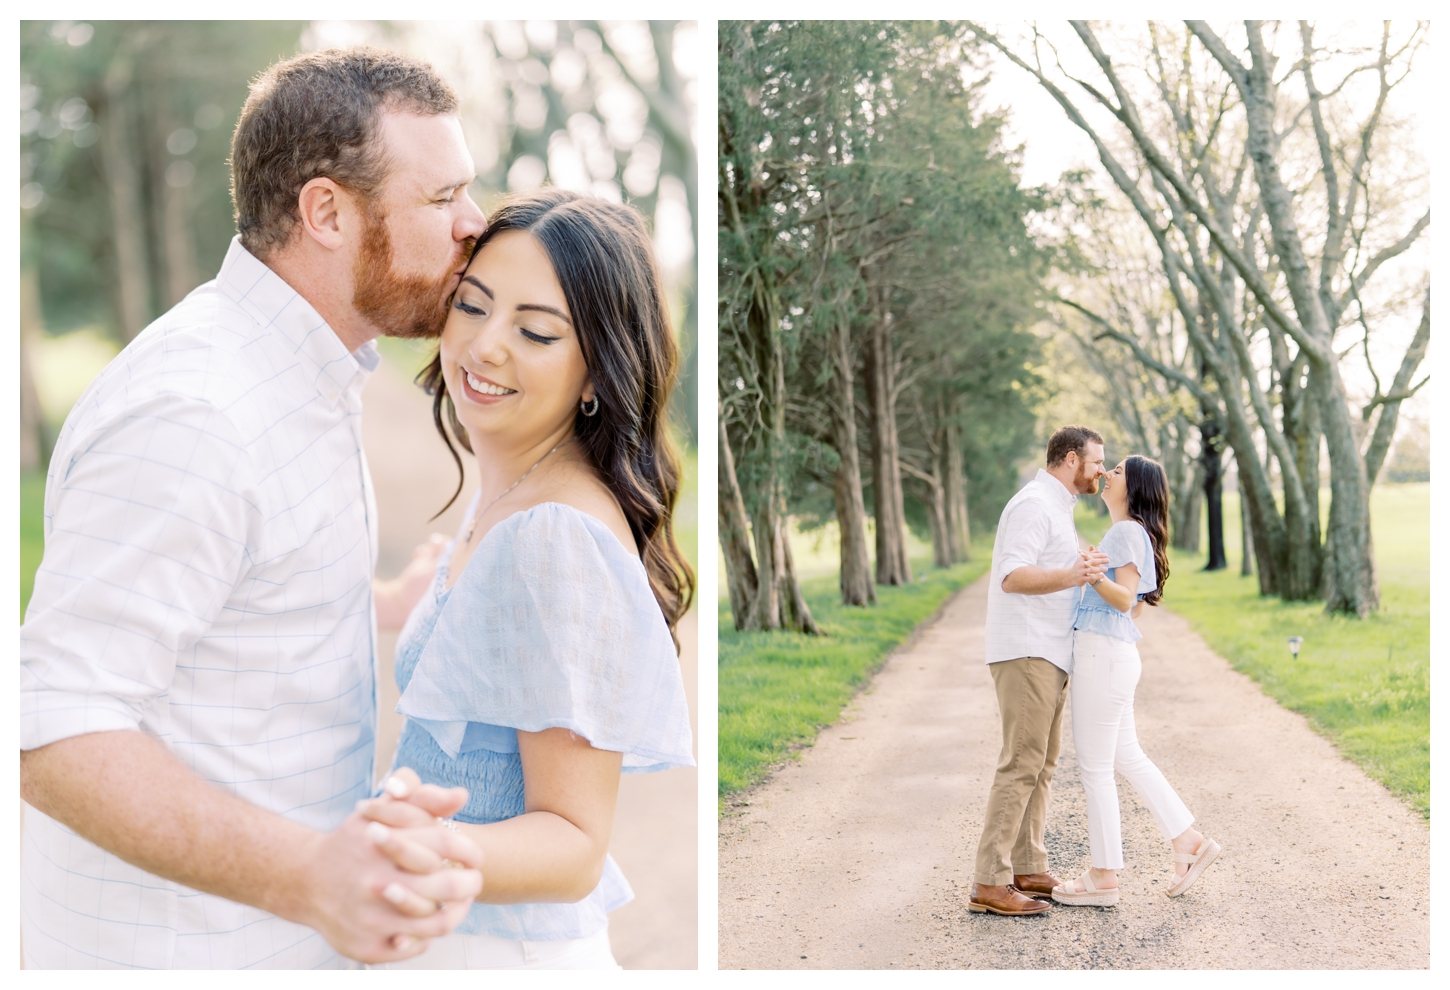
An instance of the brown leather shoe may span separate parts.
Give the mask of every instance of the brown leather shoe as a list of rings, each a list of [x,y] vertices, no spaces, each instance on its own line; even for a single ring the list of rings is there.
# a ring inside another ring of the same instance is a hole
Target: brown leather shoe
[[[1009,916],[1042,914],[1052,907],[1052,901],[1042,901],[1026,896],[1011,885],[983,885],[974,883],[970,894],[969,907],[972,912],[988,912]]]
[[[1029,896],[1050,901],[1053,888],[1062,883],[1049,872],[1027,875],[1014,875],[1013,886],[1020,891]]]

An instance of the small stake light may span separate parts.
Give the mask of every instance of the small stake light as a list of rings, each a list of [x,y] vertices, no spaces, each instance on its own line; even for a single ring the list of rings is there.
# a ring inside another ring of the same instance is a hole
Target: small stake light
[[[1303,638],[1299,636],[1293,636],[1288,639],[1288,643],[1291,654],[1296,660],[1303,642]]]

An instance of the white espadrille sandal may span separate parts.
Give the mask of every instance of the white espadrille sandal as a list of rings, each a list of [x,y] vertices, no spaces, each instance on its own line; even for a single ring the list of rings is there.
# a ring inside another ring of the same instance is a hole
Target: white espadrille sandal
[[[1077,891],[1074,883],[1060,884],[1053,889],[1051,896],[1055,902],[1066,905],[1111,906],[1118,904],[1119,890],[1115,888],[1100,890],[1093,885],[1090,868],[1079,878],[1085,887],[1085,891]]]
[[[1220,845],[1210,838],[1204,838],[1196,852],[1191,854],[1174,853],[1173,861],[1189,864],[1187,872],[1174,883],[1165,893],[1170,897],[1179,896],[1188,890],[1222,851]]]

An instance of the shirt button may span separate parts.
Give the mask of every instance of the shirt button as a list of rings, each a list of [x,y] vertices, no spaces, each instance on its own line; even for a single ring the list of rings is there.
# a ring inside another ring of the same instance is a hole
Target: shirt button
[[[340,395],[340,391],[335,388],[328,392],[329,401],[336,402]]]

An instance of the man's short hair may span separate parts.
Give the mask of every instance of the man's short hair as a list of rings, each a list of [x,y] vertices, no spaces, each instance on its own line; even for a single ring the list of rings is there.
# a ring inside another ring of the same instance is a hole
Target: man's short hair
[[[380,190],[389,164],[377,136],[378,122],[383,110],[402,110],[428,116],[456,112],[458,97],[427,63],[402,54],[363,46],[305,53],[272,65],[253,82],[233,135],[231,169],[235,217],[242,244],[258,258],[289,239],[300,221],[297,199],[304,184],[321,175],[371,201]]]
[[[1104,444],[1102,436],[1090,428],[1079,425],[1070,425],[1059,428],[1049,439],[1047,450],[1047,467],[1055,467],[1062,463],[1069,452],[1077,453],[1081,458],[1088,443]]]

